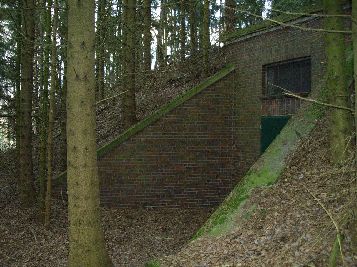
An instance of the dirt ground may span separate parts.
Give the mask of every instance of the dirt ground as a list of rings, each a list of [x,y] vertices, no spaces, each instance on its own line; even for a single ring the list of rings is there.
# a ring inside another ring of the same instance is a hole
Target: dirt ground
[[[102,209],[103,223],[108,250],[115,266],[143,266],[149,260],[177,252],[180,247],[187,243],[197,229],[207,218],[208,210],[168,210],[162,209],[158,210],[110,209]],[[54,216],[51,226],[47,231],[38,219],[38,213],[33,209],[23,209],[15,202],[1,207],[0,228],[0,266],[31,266],[35,267],[44,266],[66,266],[68,250],[67,219],[65,205],[60,203],[54,206]]]

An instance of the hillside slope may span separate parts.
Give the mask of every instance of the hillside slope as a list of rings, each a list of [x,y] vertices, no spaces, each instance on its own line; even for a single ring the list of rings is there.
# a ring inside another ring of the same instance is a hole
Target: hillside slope
[[[290,156],[286,167],[276,185],[255,189],[252,193],[250,198],[241,208],[240,212],[235,214],[231,228],[218,235],[206,234],[190,243],[177,254],[160,260],[161,266],[327,266],[330,254],[337,232],[329,213],[340,228],[345,237],[342,250],[344,257],[345,266],[357,266],[357,256],[350,251],[351,234],[347,223],[355,194],[356,182],[354,177],[352,156],[341,168],[333,168],[328,156],[327,141],[328,134],[326,119],[322,119],[317,124],[310,135],[306,138],[302,139],[295,153]]]

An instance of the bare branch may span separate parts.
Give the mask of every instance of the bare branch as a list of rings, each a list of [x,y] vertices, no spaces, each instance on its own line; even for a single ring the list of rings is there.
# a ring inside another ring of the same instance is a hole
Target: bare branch
[[[269,84],[282,90],[283,91],[283,95],[296,98],[301,100],[314,103],[320,105],[329,107],[334,108],[345,110],[351,112],[353,115],[354,113],[354,109],[348,108],[349,107],[340,106],[322,102],[321,101],[309,98],[303,97],[293,93],[290,91],[280,86],[270,83]]]
[[[245,13],[255,17],[261,18],[279,25],[289,27],[294,28],[305,31],[326,32],[324,33],[337,33],[348,34],[352,34],[352,31],[347,31],[333,30],[317,28],[312,28],[304,27],[293,24],[282,22],[272,19],[268,18],[264,18],[260,15],[250,12],[249,11],[236,8],[234,9],[237,10],[239,12]]]

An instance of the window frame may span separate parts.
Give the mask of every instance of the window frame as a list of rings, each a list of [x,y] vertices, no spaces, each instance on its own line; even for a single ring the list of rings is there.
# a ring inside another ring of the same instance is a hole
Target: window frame
[[[312,67],[311,61],[311,57],[309,56],[305,56],[307,57],[301,57],[282,61],[266,64],[262,66],[262,98],[265,99],[280,99],[284,97],[288,97],[289,96],[279,95],[268,95],[267,93],[268,75],[268,69],[271,68],[277,67],[283,65],[305,61],[309,62],[310,68],[310,90],[302,92],[292,92],[300,96],[307,96],[311,91],[312,70],[311,65]]]

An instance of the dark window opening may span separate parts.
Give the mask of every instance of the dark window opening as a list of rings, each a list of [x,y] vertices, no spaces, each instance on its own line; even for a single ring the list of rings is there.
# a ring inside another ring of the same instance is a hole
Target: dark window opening
[[[283,90],[287,90],[296,94],[303,95],[307,95],[311,90],[311,62],[310,58],[302,58],[266,65],[263,66],[263,97],[274,98],[282,97]]]

